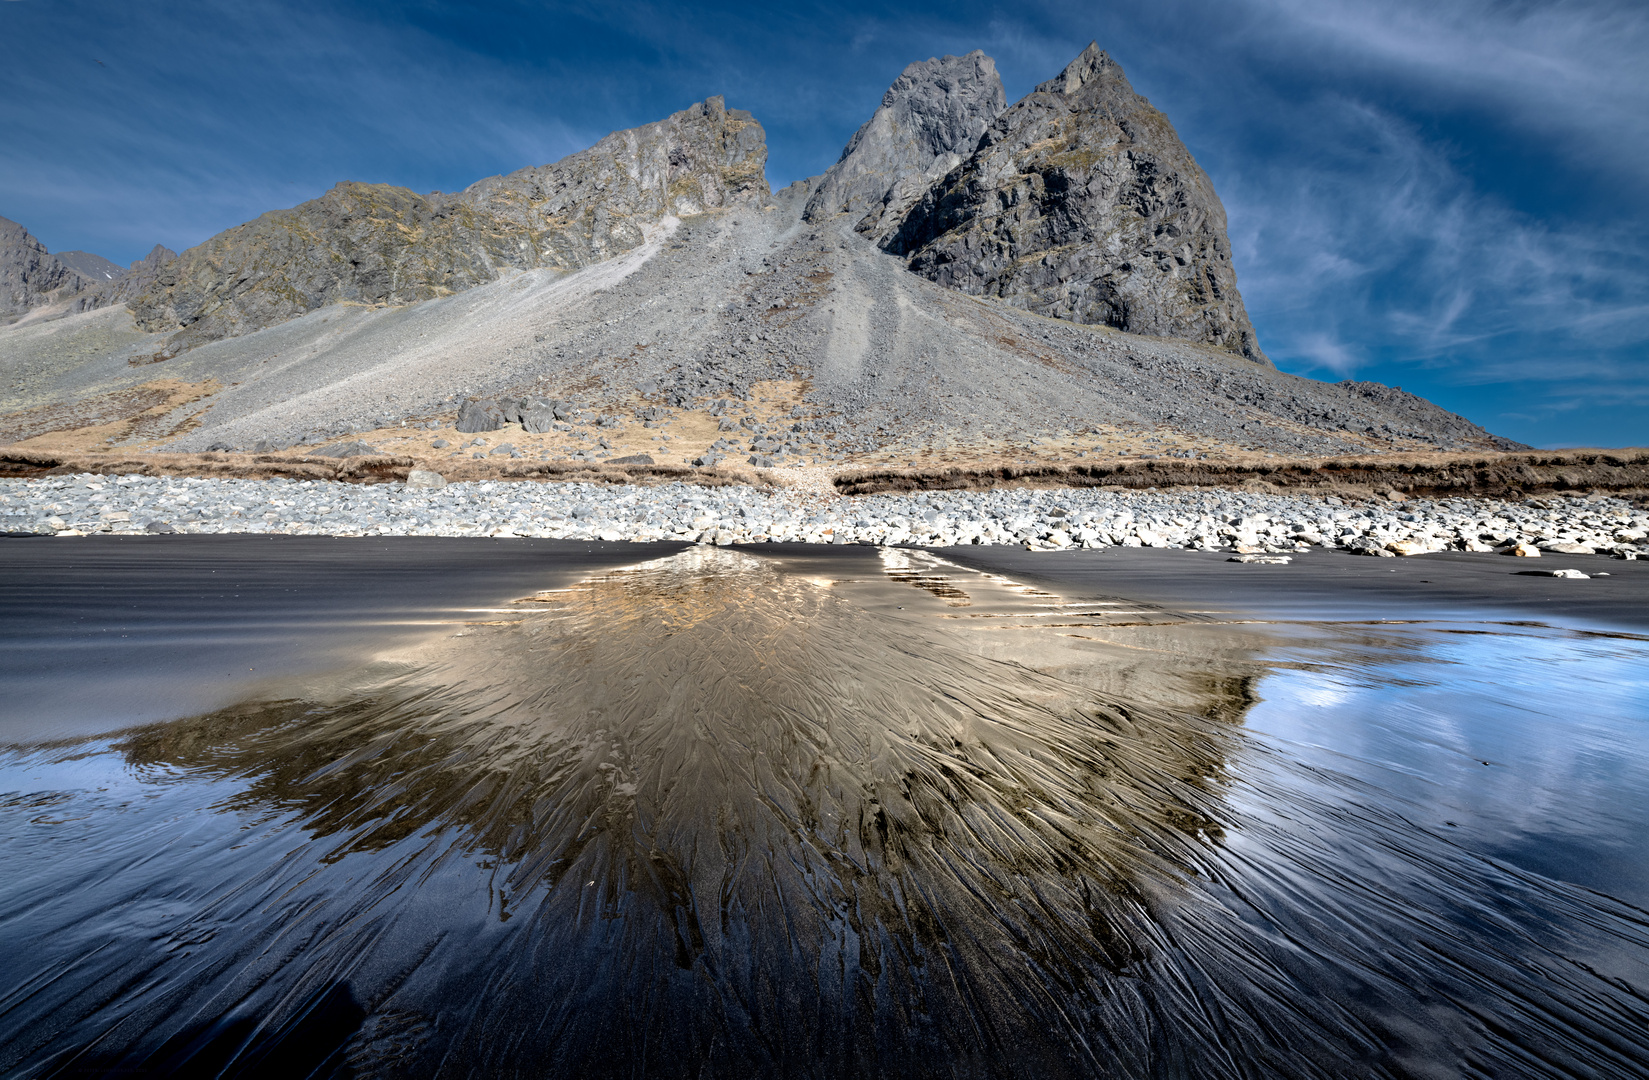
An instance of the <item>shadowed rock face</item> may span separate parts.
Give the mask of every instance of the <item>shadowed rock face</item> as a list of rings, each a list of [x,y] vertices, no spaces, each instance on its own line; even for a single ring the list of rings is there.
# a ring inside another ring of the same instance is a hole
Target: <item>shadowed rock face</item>
[[[857,230],[880,240],[903,220],[905,213],[932,183],[955,167],[975,148],[981,135],[1006,106],[1005,94],[993,60],[977,49],[963,57],[948,56],[910,64],[887,91],[874,115],[853,135],[838,162],[826,174],[804,212],[809,221],[841,213],[864,215]]]
[[[1042,315],[1139,333],[1205,342],[1267,365],[1237,290],[1223,208],[1208,178],[1186,150],[1166,117],[1133,91],[1118,64],[1092,44],[1059,75],[996,118],[972,155],[923,194],[883,246],[908,258],[912,271],[970,294],[997,296]]]
[[[574,270],[639,246],[644,241],[643,226],[671,214],[688,214],[726,205],[737,198],[766,196],[764,130],[746,111],[727,110],[718,96],[651,125],[611,134],[593,147],[554,163],[480,181],[460,193],[423,196],[392,185],[342,183],[320,198],[223,232],[167,265],[151,288],[130,302],[139,326],[151,333],[181,326],[184,345],[248,333],[333,303],[403,304],[442,296],[497,279],[503,270],[547,267]]]

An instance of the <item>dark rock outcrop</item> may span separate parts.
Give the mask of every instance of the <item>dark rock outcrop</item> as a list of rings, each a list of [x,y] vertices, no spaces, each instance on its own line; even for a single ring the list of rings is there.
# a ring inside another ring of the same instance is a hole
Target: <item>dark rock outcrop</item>
[[[266,215],[213,237],[162,267],[156,283],[130,302],[139,326],[152,332],[181,327],[180,345],[246,334],[333,303],[404,304],[454,293],[496,279],[504,270],[546,267],[574,270],[634,248],[644,241],[643,226],[667,216],[698,213],[745,197],[766,197],[764,131],[748,112],[726,109],[718,96],[650,125],[609,135],[591,148],[550,164],[479,181],[460,193],[422,196],[401,187],[345,182],[314,201]]]
[[[995,296],[1034,312],[1081,323],[1104,324],[1135,333],[1202,341],[1267,365],[1237,290],[1224,211],[1211,183],[1163,115],[1132,89],[1118,64],[1092,44],[1063,71],[997,117],[968,158],[925,192],[883,246],[907,258],[911,270],[969,294]]]
[[[936,181],[970,154],[989,125],[1006,107],[1005,94],[993,60],[977,50],[963,57],[947,56],[910,64],[884,95],[874,114],[851,138],[837,163],[826,173],[804,211],[808,221],[843,213],[863,215],[857,230],[879,240],[900,223],[913,203]]]

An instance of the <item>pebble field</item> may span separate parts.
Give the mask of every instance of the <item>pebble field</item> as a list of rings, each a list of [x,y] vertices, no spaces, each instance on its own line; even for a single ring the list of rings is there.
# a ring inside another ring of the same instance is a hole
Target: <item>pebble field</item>
[[[1521,500],[1466,499],[1357,502],[1341,498],[1208,490],[1117,492],[1094,489],[955,491],[849,497],[746,487],[706,488],[692,485],[614,486],[577,483],[475,482],[426,487],[400,483],[368,485],[307,481],[81,475],[0,481],[0,532],[34,534],[272,533],[302,535],[513,536],[606,541],[684,541],[722,545],[770,542],[936,546],[1010,544],[1045,550],[1126,546],[1274,553],[1328,546],[1376,555],[1409,555],[1441,550],[1542,552],[1649,557],[1649,512],[1624,499],[1602,496],[1554,496]]]

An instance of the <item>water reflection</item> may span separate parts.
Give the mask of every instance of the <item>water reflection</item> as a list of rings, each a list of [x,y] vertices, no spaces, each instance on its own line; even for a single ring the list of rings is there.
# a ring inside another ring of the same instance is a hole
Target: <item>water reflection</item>
[[[1286,636],[1106,599],[1078,603],[913,554],[867,555],[860,565],[701,548],[532,598],[330,686],[314,686],[101,743],[17,751],[5,765],[1,844],[21,874],[0,889],[0,928],[37,948],[0,963],[0,1070],[31,1075],[151,1070],[295,1074],[1324,1076],[1539,1072],[1519,1062],[1626,1076],[1645,1061],[1642,920],[1626,906],[1450,850],[1365,778],[1246,733],[1241,723]],[[1335,662],[1378,667],[1379,635],[1338,628],[1344,647],[1289,659],[1314,678]]]

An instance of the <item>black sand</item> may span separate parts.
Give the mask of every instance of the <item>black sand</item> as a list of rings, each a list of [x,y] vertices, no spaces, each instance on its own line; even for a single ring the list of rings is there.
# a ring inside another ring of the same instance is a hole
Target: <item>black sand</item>
[[[1300,554],[1288,565],[1236,564],[1224,553],[1122,548],[1066,552],[1033,552],[1007,545],[932,549],[957,563],[1040,583],[1059,593],[1074,596],[1112,596],[1239,617],[1301,619],[1424,619],[1447,617],[1522,619],[1629,628],[1649,627],[1649,562],[1616,560],[1603,556],[1549,555],[1536,559],[1449,552],[1389,560],[1320,549]],[[1609,576],[1578,580],[1534,576],[1529,572],[1565,568]]]

